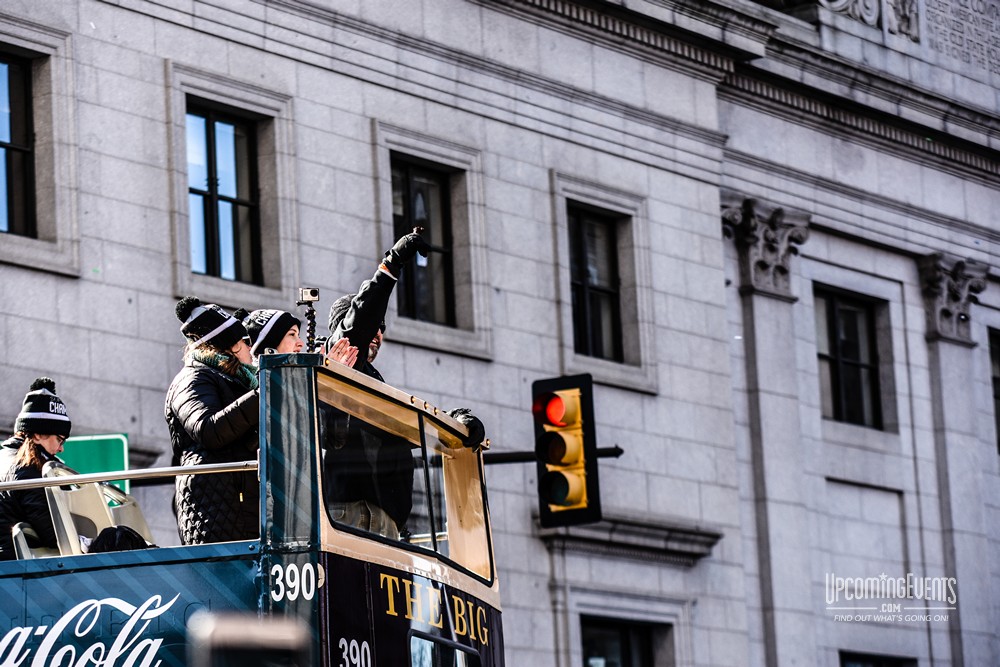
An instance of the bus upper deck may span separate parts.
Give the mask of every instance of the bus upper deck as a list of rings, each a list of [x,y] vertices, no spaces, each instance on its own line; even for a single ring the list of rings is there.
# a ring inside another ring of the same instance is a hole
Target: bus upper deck
[[[137,523],[137,508],[121,511],[53,500],[67,490],[95,489],[98,475],[48,477],[33,485],[46,486],[55,526],[66,525],[59,552],[0,563],[0,665],[187,665],[188,624],[198,611],[246,613],[261,618],[294,619],[307,629],[309,664],[339,666],[497,666],[503,663],[499,597],[481,452],[463,446],[464,427],[437,407],[345,367],[324,368],[320,355],[264,355],[260,365],[259,460],[210,468],[210,474],[258,474],[261,491],[259,540],[86,554],[74,538],[99,530],[106,514],[111,523]],[[251,647],[258,633],[247,627],[246,644]],[[118,508],[131,502],[119,494],[112,504]],[[0,484],[0,489],[23,487],[23,482]],[[198,473],[195,467],[185,466],[182,474]]]

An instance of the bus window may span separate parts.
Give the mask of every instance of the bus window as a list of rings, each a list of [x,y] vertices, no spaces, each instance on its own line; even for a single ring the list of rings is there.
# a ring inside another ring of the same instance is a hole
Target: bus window
[[[493,578],[479,453],[463,447],[454,422],[417,399],[356,373],[339,369],[335,372],[324,370],[318,375],[319,434],[322,457],[322,485],[328,517],[335,525],[359,530],[440,554],[485,579]]]
[[[478,654],[462,646],[441,641],[440,639],[415,634],[411,636],[410,649],[410,667],[481,667],[481,661]]]

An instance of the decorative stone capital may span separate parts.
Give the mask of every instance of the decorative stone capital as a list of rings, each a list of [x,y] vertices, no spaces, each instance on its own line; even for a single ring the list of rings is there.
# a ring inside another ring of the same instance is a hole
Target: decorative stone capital
[[[970,304],[979,303],[976,295],[984,291],[987,285],[988,266],[984,263],[970,259],[959,259],[939,252],[921,258],[919,262],[922,289],[924,294],[927,316],[927,340],[945,340],[969,346],[976,344],[971,339]]]
[[[798,254],[797,246],[805,243],[809,235],[809,216],[801,212],[791,212],[779,207],[769,206],[751,198],[741,198],[737,195],[724,195],[722,209],[723,235],[728,238],[733,238],[739,251],[740,271],[740,288],[743,293],[758,293],[793,302],[798,299],[791,294],[790,275],[790,265],[791,257]]]

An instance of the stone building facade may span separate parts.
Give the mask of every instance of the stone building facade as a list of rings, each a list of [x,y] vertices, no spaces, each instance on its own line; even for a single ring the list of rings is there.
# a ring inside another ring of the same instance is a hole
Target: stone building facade
[[[393,303],[380,367],[388,381],[445,406],[467,405],[483,418],[498,452],[531,447],[530,382],[541,377],[592,373],[599,442],[623,446],[624,457],[601,461],[602,522],[560,530],[537,528],[535,466],[490,466],[488,480],[503,595],[507,665],[598,666],[616,640],[633,646],[628,666],[972,666],[1000,664],[1000,481],[996,396],[1000,394],[1000,289],[996,288],[1000,186],[1000,3],[987,0],[9,0],[0,5],[0,61],[7,88],[3,232],[0,236],[0,428],[10,429],[29,381],[41,373],[55,377],[79,433],[128,432],[134,467],[169,462],[162,396],[179,365],[182,343],[172,305],[185,293],[228,306],[292,308],[299,285],[321,288],[320,312],[369,277],[403,222],[419,219],[422,205],[437,210],[448,253],[429,263],[432,297],[417,290]],[[162,488],[140,497],[163,544],[177,541]],[[408,187],[436,199],[410,210],[401,202]],[[225,209],[234,226],[204,224]],[[251,165],[246,175],[225,172],[225,162]]]

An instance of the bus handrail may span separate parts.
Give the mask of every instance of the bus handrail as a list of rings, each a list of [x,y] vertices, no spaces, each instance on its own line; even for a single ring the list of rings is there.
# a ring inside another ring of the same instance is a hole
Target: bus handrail
[[[258,468],[258,461],[249,461],[198,465],[194,466],[173,466],[165,467],[57,476],[38,479],[22,480],[7,482],[0,482],[0,491],[6,491],[63,486],[74,484],[80,484],[177,476],[178,475],[189,475],[240,472],[256,472]]]

